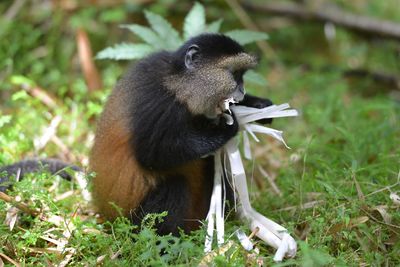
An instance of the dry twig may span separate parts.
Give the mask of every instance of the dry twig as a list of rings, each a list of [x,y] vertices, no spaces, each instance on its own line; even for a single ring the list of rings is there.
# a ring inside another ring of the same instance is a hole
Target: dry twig
[[[48,142],[52,139],[52,137],[56,135],[56,132],[58,127],[62,120],[61,116],[57,116],[53,118],[50,124],[44,131],[44,132],[40,138],[36,138],[34,141],[34,145],[36,149],[36,150],[40,150],[45,147]]]
[[[276,195],[281,196],[283,195],[281,191],[277,185],[276,184],[274,180],[261,166],[258,166],[258,168],[260,172],[263,176],[267,178],[267,180],[269,183],[272,189],[272,190]]]
[[[14,2],[9,9],[5,12],[4,16],[5,20],[6,20],[10,21],[14,19],[14,18],[19,12],[24,5],[26,1],[27,0],[15,0]]]
[[[259,31],[258,27],[253,21],[247,13],[237,1],[238,0],[225,0],[225,1],[230,7],[239,19],[244,26],[248,29],[255,31]],[[279,63],[279,60],[274,51],[268,44],[266,41],[262,40],[256,42],[257,45],[263,53],[266,58],[273,58],[273,60]]]
[[[24,85],[21,87],[31,95],[36,98],[40,101],[45,105],[51,109],[55,109],[57,106],[56,102],[53,98],[53,97],[48,94],[45,90],[37,86],[34,86]]]
[[[93,54],[91,48],[90,41],[86,32],[82,29],[78,29],[76,38],[79,56],[80,61],[85,80],[88,87],[89,91],[94,91],[103,87],[102,82],[99,74],[93,60]]]
[[[68,147],[58,136],[55,135],[51,137],[52,144],[53,142],[61,151],[63,157],[65,157],[65,160],[69,162],[76,162],[77,160],[76,156],[74,155]]]
[[[396,89],[400,89],[400,77],[397,76],[393,74],[383,73],[384,72],[373,71],[365,69],[350,69],[352,70],[348,70],[344,71],[344,76],[347,77],[360,77],[364,78],[365,77],[370,78],[374,81],[378,83],[384,84],[391,87]]]
[[[30,208],[27,204],[16,201],[14,198],[8,195],[3,192],[0,192],[0,199],[9,203],[10,203],[22,211],[29,214],[33,216],[35,216],[39,215],[39,212]]]
[[[6,255],[2,253],[0,253],[0,258],[3,258],[14,265],[15,266],[19,267],[21,265]]]
[[[119,6],[130,3],[125,0],[90,0],[86,1],[74,0],[52,0],[53,5],[59,8],[63,9],[67,11],[74,11],[80,8],[91,6],[96,6],[96,8],[111,8],[115,6]],[[143,5],[148,4],[153,2],[155,0],[135,0],[131,2],[135,4],[136,5]]]
[[[325,201],[323,200],[315,200],[317,201],[312,201],[299,205],[301,206],[295,205],[297,206],[291,206],[275,210],[278,211],[287,211],[298,210],[296,209],[302,210],[312,208],[321,204],[325,203]]]
[[[259,232],[260,228],[259,227],[255,227],[255,228],[252,232],[248,237],[250,240]]]
[[[270,14],[286,16],[304,20],[324,22],[324,23],[328,22],[363,33],[375,35],[400,40],[400,24],[385,20],[381,20],[365,16],[353,14],[345,11],[333,5],[328,6],[324,5],[304,6],[293,3],[283,3],[275,1],[272,1],[264,3],[252,3],[248,1],[243,1],[243,6],[248,10],[254,12],[270,13]]]

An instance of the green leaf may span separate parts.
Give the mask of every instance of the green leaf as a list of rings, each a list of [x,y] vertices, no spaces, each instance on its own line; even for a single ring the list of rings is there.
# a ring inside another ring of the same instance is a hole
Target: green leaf
[[[174,50],[178,48],[182,43],[182,41],[180,37],[178,32],[173,28],[169,22],[159,15],[151,12],[149,11],[145,11],[145,14],[146,18],[154,31],[160,36],[163,41],[163,43],[164,49],[169,50]]]
[[[147,27],[140,25],[134,24],[130,24],[132,25],[122,25],[119,27],[124,28],[129,30],[138,36],[144,41],[151,46],[157,49],[161,49],[163,44],[162,39],[151,29]]]
[[[250,70],[246,72],[244,76],[245,83],[252,83],[261,86],[267,86],[268,82],[267,81],[264,77],[264,76],[257,72],[253,70]]]
[[[97,59],[107,59],[122,60],[126,60],[139,59],[144,57],[154,51],[154,48],[146,44],[131,44],[121,43],[123,44],[118,44],[113,47],[109,47],[99,52],[96,56]]]
[[[11,115],[4,115],[0,116],[0,128],[4,127],[3,126],[11,121],[12,117]]]
[[[107,9],[101,12],[99,17],[100,21],[105,22],[120,22],[125,20],[126,18],[127,13],[123,8],[119,7],[115,8],[109,9]]]
[[[219,19],[211,23],[207,26],[207,28],[206,32],[213,33],[218,33],[220,29],[221,25],[223,21],[223,19]]]
[[[243,45],[257,41],[261,40],[265,40],[268,39],[268,35],[266,33],[253,31],[247,30],[231,30],[233,31],[226,32],[225,35],[226,35],[237,41],[239,44]]]
[[[28,93],[24,90],[21,90],[15,93],[11,96],[12,101],[23,100],[28,99],[29,97]]]
[[[11,84],[21,86],[26,86],[31,87],[35,86],[35,82],[27,77],[20,75],[14,75],[10,78]]]
[[[306,243],[300,240],[299,244],[302,252],[301,261],[301,266],[327,266],[334,261],[334,259],[329,253],[322,250],[317,250],[310,248],[310,246]]]
[[[184,39],[186,40],[205,31],[206,30],[205,17],[205,11],[204,7],[200,3],[196,2],[190,11],[185,18],[184,23],[183,31],[184,33]]]

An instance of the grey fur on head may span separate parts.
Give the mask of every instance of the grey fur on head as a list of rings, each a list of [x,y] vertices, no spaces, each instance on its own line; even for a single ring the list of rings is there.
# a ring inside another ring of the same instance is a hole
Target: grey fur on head
[[[218,113],[218,107],[220,102],[232,96],[237,88],[237,83],[234,79],[232,72],[236,70],[253,68],[257,63],[255,57],[245,53],[240,53],[234,56],[226,56],[212,62],[204,62],[199,64],[194,68],[186,69],[183,75],[173,75],[168,77],[164,82],[167,89],[174,93],[178,101],[185,104],[191,113],[197,115],[205,115],[209,117],[215,117]]]

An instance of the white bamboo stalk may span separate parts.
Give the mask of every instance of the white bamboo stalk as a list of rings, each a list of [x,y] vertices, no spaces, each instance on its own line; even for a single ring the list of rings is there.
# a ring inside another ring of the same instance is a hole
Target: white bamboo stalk
[[[240,218],[247,222],[252,231],[259,230],[256,234],[258,237],[271,246],[277,249],[274,258],[275,261],[282,261],[284,257],[294,257],[297,250],[297,245],[295,241],[284,227],[265,217],[253,209],[250,202],[249,195],[244,167],[238,147],[238,141],[234,138],[229,141],[224,147],[222,151],[227,155],[230,169],[231,183],[235,192],[235,204],[237,199],[239,203],[237,209]],[[248,132],[257,143],[259,141],[255,133],[261,133],[269,135],[280,141],[288,148],[282,136],[282,131],[251,123],[260,119],[294,116],[298,115],[297,110],[287,110],[288,104],[281,105],[274,105],[261,109],[252,108],[240,106],[232,106],[232,111],[234,112],[240,127],[243,131],[245,157],[251,160],[251,153]],[[216,222],[217,242],[220,247],[224,241],[224,221],[222,193],[222,178],[223,176],[221,156],[221,149],[215,153],[215,166],[214,187],[211,199],[210,208],[207,218],[208,222],[207,233],[205,244],[205,252],[211,251],[214,228]],[[246,249],[252,246],[246,245]],[[245,242],[241,239],[241,243]]]

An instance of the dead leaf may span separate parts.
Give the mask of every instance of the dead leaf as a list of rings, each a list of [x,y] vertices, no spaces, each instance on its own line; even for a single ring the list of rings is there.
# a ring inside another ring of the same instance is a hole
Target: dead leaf
[[[64,257],[63,262],[62,260],[58,266],[59,267],[64,267],[68,265],[71,260],[73,256],[73,254],[68,254]]]
[[[46,253],[51,254],[62,255],[63,251],[58,249],[59,248],[40,248],[34,247],[32,248],[28,248],[28,249],[31,253],[40,254]]]
[[[400,196],[397,194],[392,192],[391,194],[390,192],[390,196],[389,196],[391,200],[392,200],[395,205],[400,205]]]
[[[330,227],[330,228],[328,231],[329,234],[335,234],[340,232],[343,230],[349,230],[355,227],[368,221],[370,219],[366,216],[363,216],[359,217],[350,219],[349,223],[347,225],[344,223],[338,223]]]
[[[102,255],[97,258],[96,261],[97,264],[101,264],[105,259],[107,255],[105,254],[106,255]]]
[[[254,248],[250,254],[249,252],[246,256],[246,266],[264,266],[264,260],[262,256],[261,258],[259,254],[259,250],[258,248]]]
[[[206,254],[204,258],[201,261],[199,265],[200,267],[204,267],[209,266],[213,258],[214,258],[219,255],[223,255],[226,252],[235,244],[233,241],[230,240],[227,242],[222,246]]]
[[[9,208],[6,214],[6,218],[4,222],[4,223],[9,226],[10,231],[12,231],[17,222],[19,217],[18,216],[19,209],[15,207],[10,207],[12,208]]]
[[[122,248],[120,249],[110,257],[112,259],[110,260],[115,260],[116,259],[120,256],[122,252]]]
[[[379,205],[371,209],[373,216],[376,218],[380,217],[386,224],[391,224],[392,218],[392,216],[386,211],[387,207],[388,206],[383,205]]]
[[[352,178],[355,184],[357,192],[358,197],[360,201],[365,202],[365,196],[361,189],[361,187],[358,182],[356,178],[356,176],[353,172],[352,177]]]
[[[394,234],[392,233],[390,237],[384,242],[385,245],[392,246],[396,244],[400,241],[400,239],[399,235]]]

